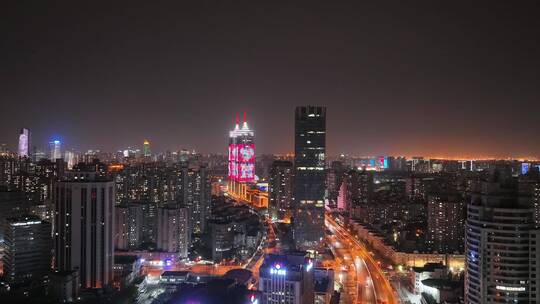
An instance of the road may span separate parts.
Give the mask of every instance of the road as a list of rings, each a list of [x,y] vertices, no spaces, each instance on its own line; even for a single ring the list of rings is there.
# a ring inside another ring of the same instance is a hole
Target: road
[[[378,264],[373,258],[365,247],[344,228],[340,225],[327,213],[325,221],[326,227],[335,235],[326,238],[330,243],[331,247],[337,254],[336,258],[342,268],[342,272],[336,272],[341,274],[345,268],[348,280],[345,293],[351,303],[375,303],[396,304],[398,303],[393,289]]]
[[[340,300],[342,304],[351,303],[361,303],[376,304],[375,291],[371,278],[370,273],[364,261],[358,256],[354,256],[354,251],[344,238],[340,236],[338,232],[333,232],[336,234],[327,235],[325,239],[335,258],[335,262],[333,268],[336,275],[336,279],[343,288]]]
[[[250,261],[246,264],[244,268],[250,270],[258,282],[259,274],[259,269],[263,262],[265,254],[275,253],[279,252],[280,244],[277,237],[275,230],[274,223],[269,219],[265,219],[266,234],[266,239],[261,243],[260,248]]]

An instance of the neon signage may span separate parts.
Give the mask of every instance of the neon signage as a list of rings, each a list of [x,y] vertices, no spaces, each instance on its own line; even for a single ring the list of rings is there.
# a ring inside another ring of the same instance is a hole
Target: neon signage
[[[270,274],[275,275],[285,276],[286,274],[286,270],[282,268],[280,264],[275,264],[273,268],[270,269]]]

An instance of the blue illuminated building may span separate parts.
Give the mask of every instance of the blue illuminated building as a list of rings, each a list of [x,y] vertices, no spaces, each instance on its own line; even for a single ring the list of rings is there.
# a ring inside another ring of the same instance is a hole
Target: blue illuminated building
[[[54,140],[49,143],[49,146],[50,158],[53,162],[54,160],[62,158],[61,147],[61,141],[57,139]]]
[[[313,261],[307,257],[306,252],[294,252],[286,254],[280,255],[273,254],[267,255],[259,271],[260,278],[259,283],[259,290],[262,294],[262,304],[282,303],[289,304],[301,304],[314,303],[314,290]]]

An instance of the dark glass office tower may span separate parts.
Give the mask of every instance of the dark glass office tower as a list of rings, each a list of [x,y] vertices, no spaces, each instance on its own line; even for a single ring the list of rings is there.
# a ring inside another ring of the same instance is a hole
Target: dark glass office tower
[[[294,203],[295,209],[293,221],[293,230],[295,243],[298,248],[311,248],[321,241],[324,233],[324,203],[326,174],[325,170],[326,124],[326,107],[314,106],[301,106],[296,108],[295,115],[295,162],[294,167],[295,171],[294,182]]]

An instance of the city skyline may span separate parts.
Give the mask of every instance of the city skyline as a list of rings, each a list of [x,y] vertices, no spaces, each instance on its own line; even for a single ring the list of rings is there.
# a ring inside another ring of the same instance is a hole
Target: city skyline
[[[446,153],[405,153],[401,152],[389,153],[360,153],[339,151],[339,152],[328,154],[331,159],[343,156],[358,158],[372,158],[386,156],[390,156],[411,158],[420,157],[425,159],[440,160],[507,160],[530,161],[539,161],[540,157],[532,153],[512,155],[513,154],[496,154],[482,153],[478,154],[468,153],[458,153],[454,154]],[[71,146],[61,147],[61,154],[68,153],[86,153],[91,151],[95,152],[98,151],[106,153],[111,153],[131,151],[138,151],[141,155],[145,156],[145,149],[153,144],[148,139],[144,139],[142,143],[133,143],[110,150],[104,150],[98,147],[91,147],[82,149]],[[148,155],[161,155],[167,152],[174,152],[187,151],[207,155],[227,155],[228,151],[201,151],[194,147],[188,147],[184,145],[176,145],[176,148],[166,148],[154,152]],[[51,154],[51,144],[61,143],[64,146],[64,141],[59,140],[60,136],[53,136],[54,140],[48,140],[44,145],[33,144],[27,148],[31,151],[35,148],[37,152]],[[255,153],[256,156],[271,155],[289,155],[291,158],[295,151],[288,151],[284,152],[259,152]],[[0,142],[0,144],[5,145],[12,153],[17,153],[17,149],[12,147],[4,142]],[[20,144],[20,138],[17,143]]]
[[[370,152],[364,153],[352,151],[337,151],[334,153],[329,153],[328,157],[333,158],[341,156],[346,156],[360,158],[370,158],[382,156],[391,156],[412,158],[415,157],[422,157],[426,159],[465,160],[507,160],[536,161],[540,160],[540,153],[523,153],[519,154],[503,153],[498,154],[489,152],[475,153],[460,152],[456,153],[441,152],[429,153],[418,152],[418,153],[403,151],[410,151],[406,149],[390,153],[382,152]],[[68,145],[62,148],[62,154],[66,152],[75,152],[84,153],[88,151],[99,151],[107,153],[112,153],[126,151],[129,149],[139,150],[143,156],[144,154],[145,143],[149,142],[154,150],[153,142],[145,138],[142,142],[132,143],[110,149],[104,149],[99,146],[89,146],[83,145],[84,148],[76,147]],[[178,144],[171,147],[164,147],[161,149],[155,149],[151,154],[158,155],[167,152],[192,151],[208,155],[216,154],[217,155],[227,155],[227,149],[221,149],[224,151],[202,151],[195,147]],[[51,142],[60,141],[63,146],[65,142],[58,140],[59,136],[54,136],[55,140],[44,140],[44,144],[33,144],[27,148],[30,150],[36,148],[38,152],[50,152],[48,146]],[[257,151],[255,156],[270,155],[287,155],[291,156],[295,153],[292,147],[289,151],[278,152],[266,151],[261,152]],[[0,142],[0,144],[5,145],[12,152],[17,154],[17,143],[14,144],[15,148],[10,143]],[[16,138],[15,142],[19,141]]]
[[[540,18],[540,3],[414,2],[381,3],[212,1],[162,3],[143,1],[101,3],[95,2],[15,2],[2,6],[0,116],[0,292],[2,303],[275,304],[421,304],[540,303],[540,101]]]
[[[533,139],[540,126],[536,117],[538,110],[538,41],[534,39],[537,23],[534,5],[493,4],[488,7],[455,4],[414,7],[404,4],[384,8],[358,4],[337,6],[332,9],[313,3],[305,7],[289,3],[285,6],[237,3],[233,4],[192,4],[166,8],[152,5],[126,8],[113,3],[106,8],[76,4],[53,7],[42,4],[7,7],[5,42],[2,46],[4,74],[3,107],[9,104],[0,121],[0,141],[15,150],[18,129],[29,128],[35,145],[45,147],[51,139],[59,137],[67,148],[113,151],[150,140],[153,151],[182,148],[204,152],[226,153],[224,144],[235,113],[247,111],[251,127],[258,133],[257,154],[293,152],[292,129],[294,118],[290,113],[297,106],[305,103],[328,107],[328,154],[335,155],[341,153],[361,155],[427,155],[479,157],[539,157],[540,143]]]

